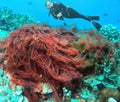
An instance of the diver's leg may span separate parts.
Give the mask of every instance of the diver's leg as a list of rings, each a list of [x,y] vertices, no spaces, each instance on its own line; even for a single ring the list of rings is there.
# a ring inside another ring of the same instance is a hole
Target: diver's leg
[[[64,17],[69,18],[80,18],[84,19],[88,21],[95,20],[99,20],[99,16],[86,16],[82,14],[81,14],[75,10],[71,8],[67,7],[66,10],[65,14],[64,12]]]
[[[82,14],[81,14],[75,10],[71,8],[67,7],[65,12],[63,14],[64,17],[69,18],[81,18],[86,20],[91,21],[89,17]]]
[[[83,15],[79,13],[73,9],[72,8],[68,8],[67,13],[66,14],[68,15],[63,15],[67,18],[81,18],[86,20],[92,23],[95,28],[99,31],[101,27],[102,26],[98,23],[92,20],[94,19],[92,17]],[[98,17],[99,17],[99,16],[98,15]],[[92,19],[91,20],[91,18],[92,18]]]
[[[87,21],[91,21],[91,19],[87,16],[80,14],[80,18],[87,20]]]
[[[89,19],[94,20],[100,20],[100,17],[98,16],[88,16]]]
[[[63,11],[63,16],[67,18],[83,18],[85,16],[81,14],[75,10],[71,8],[67,7],[65,11]]]

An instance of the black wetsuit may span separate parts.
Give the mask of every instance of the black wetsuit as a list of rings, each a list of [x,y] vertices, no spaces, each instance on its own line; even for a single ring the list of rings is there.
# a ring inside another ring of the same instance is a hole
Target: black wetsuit
[[[86,16],[79,13],[75,10],[71,8],[66,6],[59,2],[53,2],[53,5],[50,9],[50,10],[49,14],[53,14],[51,15],[56,19],[64,20],[64,18],[71,18],[69,19],[76,18],[81,18],[91,22],[98,30],[101,28],[101,25],[96,22],[93,22],[93,20],[99,20],[99,16]],[[57,13],[58,15],[60,13],[63,15],[61,17],[57,17]]]

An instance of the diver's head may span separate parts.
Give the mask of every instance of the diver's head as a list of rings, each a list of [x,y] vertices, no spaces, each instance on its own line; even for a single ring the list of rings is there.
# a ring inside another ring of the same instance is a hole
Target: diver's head
[[[51,8],[53,6],[53,2],[47,1],[46,0],[45,6],[46,4],[47,8]]]

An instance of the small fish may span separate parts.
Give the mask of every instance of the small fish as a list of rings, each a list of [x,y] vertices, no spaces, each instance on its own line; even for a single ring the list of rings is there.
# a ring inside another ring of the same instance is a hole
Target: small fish
[[[30,1],[29,0],[28,5],[32,5],[32,2]]]
[[[107,16],[108,16],[108,13],[105,13],[102,15]]]

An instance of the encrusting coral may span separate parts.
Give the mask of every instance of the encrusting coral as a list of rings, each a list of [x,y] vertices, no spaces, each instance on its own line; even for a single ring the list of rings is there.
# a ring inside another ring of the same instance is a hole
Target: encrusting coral
[[[54,97],[56,102],[61,102],[63,97],[63,90],[62,92],[63,87],[65,87],[70,90],[75,90],[79,84],[79,81],[85,73],[86,67],[89,71],[91,67],[93,71],[96,64],[96,63],[100,63],[100,59],[101,61],[104,54],[109,56],[112,52],[112,50],[108,47],[112,44],[107,41],[101,36],[95,32],[84,32],[86,37],[76,36],[74,32],[60,29],[53,29],[51,28],[47,25],[38,25],[36,24],[32,25],[27,25],[12,32],[10,34],[6,40],[5,41],[5,53],[0,62],[4,62],[4,68],[3,68],[6,72],[10,74],[12,83],[19,84],[17,85],[22,85],[24,88],[24,95],[28,98],[30,102],[38,102],[39,98],[44,99],[47,97],[43,94],[42,83],[46,83],[52,90],[52,94],[51,97]],[[76,32],[79,33],[81,32]]]

